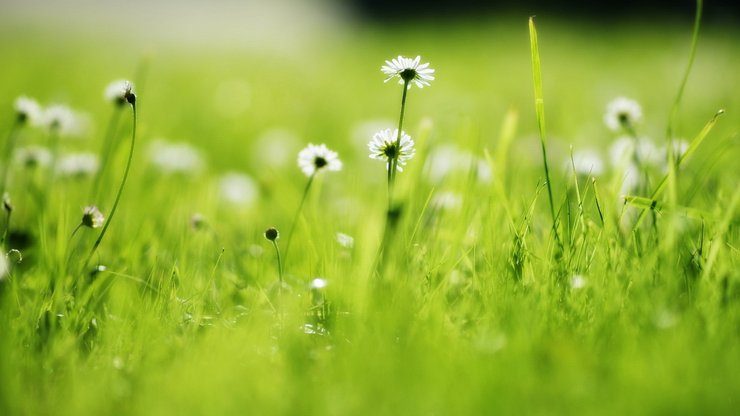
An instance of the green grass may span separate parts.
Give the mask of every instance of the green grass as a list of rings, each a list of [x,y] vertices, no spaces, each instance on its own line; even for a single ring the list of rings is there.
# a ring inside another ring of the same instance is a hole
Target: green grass
[[[14,205],[12,230],[32,233],[32,243],[21,248],[23,259],[0,284],[0,414],[440,414],[732,414],[740,396],[740,302],[738,180],[740,87],[735,81],[740,58],[736,29],[705,27],[673,129],[677,137],[693,139],[720,108],[727,111],[675,173],[675,208],[658,194],[663,210],[632,233],[620,224],[619,171],[610,168],[593,182],[568,173],[569,147],[601,149],[602,157],[616,136],[602,124],[605,103],[622,94],[639,100],[646,118],[638,130],[661,145],[689,52],[691,25],[624,25],[607,31],[595,24],[575,25],[537,17],[542,88],[547,110],[547,148],[554,204],[563,248],[557,250],[544,181],[526,21],[484,21],[437,28],[433,22],[409,27],[357,27],[290,54],[245,51],[237,47],[205,48],[60,34],[37,28],[21,38],[19,26],[2,26],[0,50],[0,132],[4,137],[12,126],[12,99],[26,93],[45,103],[61,101],[90,113],[94,128],[85,140],[61,142],[64,149],[99,149],[112,108],[101,100],[102,88],[112,79],[143,74],[138,81],[138,135],[131,174],[115,217],[94,259],[108,268],[94,277],[77,271],[98,235],[86,228],[69,242],[84,205],[95,203],[108,214],[127,157],[130,121],[122,123],[114,166],[108,170],[100,201],[86,199],[92,179],[58,180],[43,189],[49,208],[40,213],[25,180],[43,185],[44,174],[17,173],[9,189]],[[372,268],[384,228],[387,191],[382,163],[367,158],[367,136],[355,137],[358,123],[381,119],[392,129],[398,113],[399,85],[382,83],[381,63],[399,54],[423,56],[437,71],[432,87],[410,90],[404,129],[417,141],[417,154],[397,178],[395,195],[406,204],[382,274]],[[262,234],[270,225],[287,232],[307,180],[293,163],[295,152],[311,141],[338,150],[345,169],[315,178],[285,265],[286,288],[278,305],[276,253]],[[208,163],[202,174],[189,177],[163,175],[148,163],[148,144],[159,137],[190,142],[202,149]],[[477,179],[473,167],[457,170],[438,183],[427,181],[429,155],[446,144],[478,155],[495,174],[491,182]],[[259,199],[250,207],[235,209],[219,199],[217,177],[234,169],[251,175],[259,184]],[[270,163],[276,155],[259,153],[253,143],[275,127],[293,132],[300,139],[285,165]],[[243,96],[228,96],[227,80],[242,81],[249,106],[235,117],[228,112]],[[328,313],[322,313],[308,284],[314,277],[325,277]],[[441,192],[455,192],[462,199],[458,208],[436,209],[429,201]],[[19,145],[45,142],[43,132],[24,129]],[[336,231],[355,237],[353,250],[335,242]],[[202,213],[208,226],[195,230],[189,225],[193,213]],[[585,288],[570,288],[573,275],[585,276]],[[650,171],[651,191],[658,186],[663,172]],[[49,282],[66,282],[49,295]],[[327,331],[306,333],[306,323]]]

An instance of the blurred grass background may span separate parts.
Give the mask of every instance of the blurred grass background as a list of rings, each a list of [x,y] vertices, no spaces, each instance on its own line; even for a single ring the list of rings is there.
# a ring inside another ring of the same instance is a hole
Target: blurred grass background
[[[736,211],[714,276],[695,285],[692,299],[683,288],[683,267],[690,245],[702,234],[693,222],[675,257],[636,256],[616,232],[590,242],[599,255],[589,271],[589,288],[563,298],[549,291],[547,208],[543,197],[537,203],[529,249],[532,256],[523,283],[511,278],[507,262],[513,235],[494,185],[459,173],[441,183],[427,181],[426,152],[449,144],[484,158],[485,150],[495,153],[506,113],[514,110],[519,120],[505,172],[498,172],[518,224],[525,215],[543,175],[533,107],[527,14],[513,14],[364,23],[327,3],[288,2],[205,5],[196,2],[119,5],[77,1],[68,7],[35,2],[3,4],[0,25],[0,125],[4,133],[12,122],[12,100],[24,93],[45,103],[62,102],[89,113],[93,127],[83,140],[64,143],[71,148],[97,150],[111,110],[101,93],[110,80],[130,77],[137,83],[140,108],[140,141],[129,186],[101,255],[115,282],[92,311],[98,322],[92,353],[79,348],[80,336],[64,325],[45,348],[34,345],[46,299],[38,295],[54,264],[44,258],[62,246],[85,200],[77,182],[63,182],[54,190],[60,209],[54,222],[57,247],[30,249],[12,288],[3,292],[0,350],[0,410],[7,414],[474,414],[496,412],[534,414],[731,414],[740,396],[738,236]],[[623,94],[643,104],[641,133],[663,144],[665,125],[688,56],[691,22],[573,20],[541,14],[537,17],[556,200],[564,198],[573,179],[561,168],[571,146],[600,148],[603,158],[615,136],[603,126],[605,103]],[[737,26],[709,23],[703,28],[695,65],[681,107],[677,136],[691,139],[720,107],[728,112],[681,175],[681,202],[722,217],[737,184],[740,45]],[[410,92],[406,129],[416,139],[420,152],[400,179],[409,204],[404,231],[412,231],[418,218],[431,221],[413,238],[406,234],[409,251],[391,267],[396,278],[370,292],[367,276],[382,225],[386,191],[382,165],[367,158],[366,143],[375,128],[395,125],[400,88],[382,83],[381,63],[397,55],[420,55],[438,71],[432,87]],[[295,153],[310,141],[338,150],[346,168],[317,182],[296,240],[289,280],[294,289],[286,303],[285,331],[277,331],[270,303],[276,277],[272,254],[261,234],[268,225],[286,229],[306,182],[294,162]],[[163,176],[148,164],[147,144],[159,137],[191,143],[203,151],[208,165],[199,176]],[[336,313],[331,336],[307,335],[302,329],[312,297],[304,285],[315,276],[327,277]],[[261,198],[247,208],[235,209],[219,201],[217,176],[229,171],[243,171],[258,180]],[[453,191],[463,195],[463,208],[431,219],[421,214],[430,192]],[[349,252],[333,242],[337,231],[355,236],[355,249]],[[194,232],[188,222],[197,211],[210,223],[206,231]],[[17,227],[34,228],[38,220],[24,215],[20,201]],[[270,149],[270,142],[285,143],[285,149]]]

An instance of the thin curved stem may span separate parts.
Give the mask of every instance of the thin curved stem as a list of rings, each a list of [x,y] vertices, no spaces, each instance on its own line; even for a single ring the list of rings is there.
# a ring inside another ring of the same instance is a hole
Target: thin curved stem
[[[287,260],[288,254],[290,249],[293,236],[296,226],[309,192],[310,188],[312,184],[317,171],[310,175],[307,183],[304,189],[302,197],[297,210],[296,211],[293,218],[287,240],[284,258]]]
[[[112,207],[109,215],[104,224],[100,234],[96,240],[84,264],[86,268],[98,247],[101,243],[114,216],[119,203],[125,185],[128,177],[135,147],[137,118],[136,104],[132,104],[133,125],[132,128],[131,144],[127,161],[122,180],[118,190]]]

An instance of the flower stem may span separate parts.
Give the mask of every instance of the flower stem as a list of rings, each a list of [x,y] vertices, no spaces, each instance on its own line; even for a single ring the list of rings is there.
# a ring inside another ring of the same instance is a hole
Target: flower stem
[[[395,143],[395,153],[389,167],[389,189],[391,188],[395,180],[396,172],[400,155],[400,149],[402,133],[403,124],[406,104],[407,94],[409,87],[409,81],[404,81],[403,88],[399,121],[397,135]]]
[[[288,254],[290,249],[293,236],[297,223],[308,195],[309,191],[314,179],[316,172],[315,172],[310,175],[307,183],[304,189],[302,197],[297,210],[296,211],[293,218],[286,245],[285,254],[285,258],[287,262]]]
[[[272,240],[272,243],[275,249],[277,260],[280,289],[282,289],[283,281],[283,269],[281,257],[278,244],[277,244],[276,240]]]
[[[135,147],[137,118],[136,104],[132,103],[132,114],[133,120],[131,140],[131,144],[127,161],[122,180],[118,190],[112,207],[109,215],[104,224],[100,234],[94,244],[83,266],[86,267],[100,244],[114,216],[122,194],[123,189],[127,180]]]

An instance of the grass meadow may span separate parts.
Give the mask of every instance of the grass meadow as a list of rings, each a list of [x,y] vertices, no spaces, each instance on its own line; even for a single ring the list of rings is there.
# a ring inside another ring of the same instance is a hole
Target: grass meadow
[[[543,167],[527,18],[341,27],[273,49],[226,43],[154,41],[139,33],[118,37],[9,22],[1,27],[0,99],[0,124],[9,199],[2,214],[4,268],[0,283],[0,415],[190,414],[734,414],[740,405],[740,187],[740,131],[739,34],[736,27],[706,25],[699,35],[694,63],[674,118],[670,116],[691,54],[692,22],[577,23],[537,16],[549,185]],[[368,143],[378,129],[397,128],[402,86],[386,79],[379,67],[399,55],[421,58],[436,70],[429,87],[408,89],[403,130],[415,140],[415,154],[395,177],[390,220],[385,162],[369,159]],[[80,227],[84,207],[95,205],[108,220],[127,160],[132,132],[131,105],[106,102],[102,91],[115,79],[131,79],[136,97],[136,145],[120,203],[96,252],[90,252],[101,231],[98,219]],[[21,95],[74,108],[78,123],[70,134],[18,122],[13,102]],[[312,142],[337,151],[343,169],[316,173],[311,183],[295,162],[299,151]],[[638,101],[642,115],[627,131],[604,124],[608,104],[620,96]],[[84,152],[98,158],[90,170],[78,158],[63,166],[64,157]],[[281,259],[263,232],[275,226]],[[47,157],[24,152],[45,147]]]

